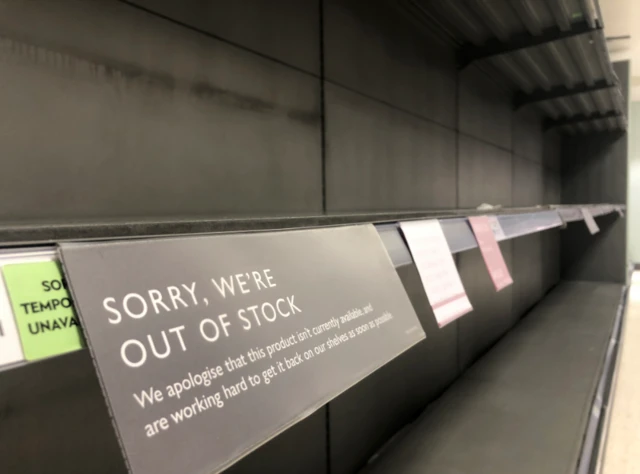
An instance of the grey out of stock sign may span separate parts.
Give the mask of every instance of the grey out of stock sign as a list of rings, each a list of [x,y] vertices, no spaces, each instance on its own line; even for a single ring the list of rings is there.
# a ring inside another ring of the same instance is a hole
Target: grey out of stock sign
[[[328,229],[87,244],[61,244],[60,253],[80,317],[130,470],[135,474],[217,473],[324,404],[425,337],[419,321],[373,225]]]

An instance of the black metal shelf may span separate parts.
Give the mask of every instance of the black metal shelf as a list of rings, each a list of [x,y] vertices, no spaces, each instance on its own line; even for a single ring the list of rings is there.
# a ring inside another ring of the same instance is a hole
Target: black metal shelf
[[[610,59],[604,33],[604,23],[597,0],[467,0],[402,0],[401,5],[415,16],[422,17],[425,24],[435,24],[459,50],[459,67],[477,64],[495,76],[502,77],[515,92],[514,108],[533,105],[541,109],[548,119],[544,128],[557,128],[569,134],[588,132],[626,129],[628,125],[621,88]]]
[[[201,219],[189,219],[154,221],[150,220],[103,222],[48,223],[30,224],[0,224],[0,247],[17,247],[47,245],[69,241],[110,240],[129,238],[144,238],[160,236],[211,233],[252,232],[275,230],[286,230],[369,223],[378,224],[391,223],[403,220],[422,219],[447,219],[489,214],[499,216],[528,214],[557,209],[579,209],[583,205],[561,206],[542,206],[515,208],[497,208],[489,210],[467,209],[449,209],[399,212],[365,213],[255,218]],[[594,208],[596,213],[603,209],[610,209],[610,212],[618,208],[624,209],[624,205],[612,204],[586,205]]]
[[[198,233],[305,229],[335,225],[375,223],[378,231],[392,262],[396,268],[413,263],[411,254],[399,230],[398,221],[420,219],[439,219],[450,249],[453,254],[476,248],[477,242],[466,217],[477,215],[489,215],[496,216],[504,235],[497,240],[507,240],[563,226],[568,222],[583,220],[582,209],[586,207],[596,217],[624,210],[624,205],[598,204],[577,206],[550,206],[513,209],[465,210],[378,214],[366,214],[268,219],[209,221],[190,221],[167,223],[136,223],[113,225],[102,225],[50,226],[39,229],[35,226],[6,228],[0,229],[0,236],[13,238],[12,243],[17,244],[16,238],[23,238],[23,247],[0,249],[0,267],[10,264],[54,261],[58,260],[57,249],[53,244],[66,240],[73,240],[139,238],[154,236],[192,235]],[[10,311],[8,293],[0,277],[0,310]],[[16,368],[38,361],[22,361],[0,367],[0,371]],[[24,242],[46,244],[32,247],[25,247]]]

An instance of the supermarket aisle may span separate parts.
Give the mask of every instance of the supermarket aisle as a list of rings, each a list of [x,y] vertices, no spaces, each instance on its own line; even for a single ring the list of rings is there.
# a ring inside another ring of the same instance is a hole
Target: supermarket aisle
[[[601,473],[606,474],[625,474],[640,473],[640,376],[640,310],[640,271],[636,271],[633,275],[630,289],[625,326],[623,330],[621,352],[614,389],[610,425],[604,453]]]

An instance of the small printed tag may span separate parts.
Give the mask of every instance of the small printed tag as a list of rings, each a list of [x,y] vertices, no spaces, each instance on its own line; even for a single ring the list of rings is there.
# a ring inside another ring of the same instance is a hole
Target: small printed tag
[[[484,260],[497,292],[513,283],[513,281],[495,236],[495,233],[490,224],[490,219],[485,216],[477,216],[468,218]]]
[[[588,228],[588,229],[592,235],[597,233],[600,231],[599,227],[596,222],[588,208],[581,208],[581,211],[585,222]]]
[[[469,301],[441,226],[439,220],[417,221],[401,222],[400,226],[406,239],[420,275],[423,286],[439,326],[443,327],[473,309]]]

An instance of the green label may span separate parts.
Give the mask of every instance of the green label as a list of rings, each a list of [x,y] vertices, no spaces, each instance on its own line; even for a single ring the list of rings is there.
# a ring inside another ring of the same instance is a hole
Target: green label
[[[44,262],[6,265],[2,269],[13,309],[26,360],[35,360],[72,351],[85,347],[78,320],[58,262]]]

